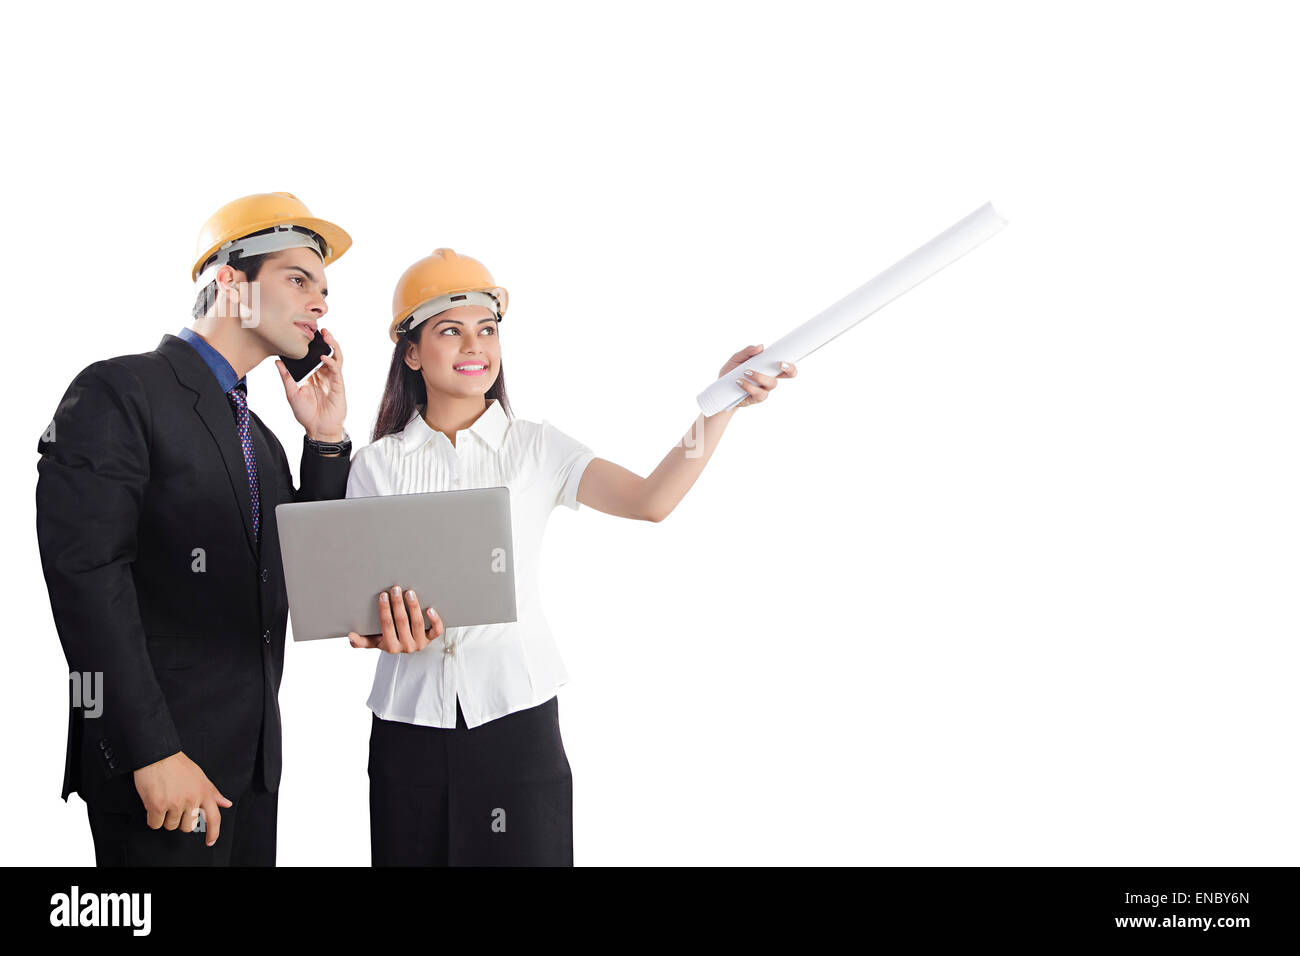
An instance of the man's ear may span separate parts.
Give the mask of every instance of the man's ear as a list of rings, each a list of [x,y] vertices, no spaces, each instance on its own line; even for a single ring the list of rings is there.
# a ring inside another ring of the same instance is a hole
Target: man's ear
[[[218,268],[215,278],[218,284],[219,288],[223,288],[246,281],[246,275],[241,271],[235,269],[228,264],[225,264]]]

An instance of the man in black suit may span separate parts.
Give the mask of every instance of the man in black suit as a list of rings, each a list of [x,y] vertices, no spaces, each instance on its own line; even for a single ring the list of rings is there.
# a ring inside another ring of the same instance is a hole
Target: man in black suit
[[[164,336],[156,350],[97,361],[75,377],[38,447],[37,526],[42,562],[56,625],[69,666],[71,699],[63,797],[76,789],[87,803],[98,865],[274,865],[281,730],[278,702],[288,610],[275,516],[281,502],[344,498],[350,463],[340,349],[331,334],[320,332],[335,352],[301,388],[276,360],[291,409],[305,430],[300,489],[295,490],[286,454],[274,434],[247,407],[245,375],[269,355],[303,357],[326,309],[325,267],[348,248],[351,238],[285,192],[244,197],[221,208],[204,227],[191,277],[198,282],[193,327]]]

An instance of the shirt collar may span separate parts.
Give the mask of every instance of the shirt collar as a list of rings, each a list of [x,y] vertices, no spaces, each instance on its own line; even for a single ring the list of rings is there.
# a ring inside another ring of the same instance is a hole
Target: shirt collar
[[[495,452],[500,450],[509,422],[497,398],[489,399],[486,410],[466,429],[456,432],[457,442],[464,434],[473,433]],[[404,454],[408,454],[432,440],[446,437],[429,426],[423,419],[424,406],[419,406],[410,421],[401,433],[401,449]]]
[[[203,338],[190,328],[182,328],[177,336],[190,344],[204,361],[216,378],[223,392],[228,392],[239,384],[247,390],[246,378],[238,377],[229,363],[220,353]]]

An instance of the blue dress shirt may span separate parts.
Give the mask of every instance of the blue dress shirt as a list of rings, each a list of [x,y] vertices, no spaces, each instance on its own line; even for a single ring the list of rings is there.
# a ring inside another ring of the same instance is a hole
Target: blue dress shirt
[[[227,360],[202,337],[189,328],[184,328],[178,333],[178,337],[189,343],[197,352],[214,374],[223,392],[227,393],[237,385],[242,385],[247,393],[246,378],[238,378]]]

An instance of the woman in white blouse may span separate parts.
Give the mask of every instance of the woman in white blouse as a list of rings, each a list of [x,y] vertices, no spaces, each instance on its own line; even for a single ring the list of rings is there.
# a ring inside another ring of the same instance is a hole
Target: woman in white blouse
[[[614,516],[658,522],[674,510],[707,464],[735,409],[764,400],[778,379],[796,375],[792,364],[776,377],[745,371],[736,377],[751,397],[717,415],[699,418],[646,479],[602,458],[549,423],[513,419],[502,372],[499,330],[509,298],[478,261],[442,247],[406,270],[396,286],[389,334],[396,346],[371,442],[352,461],[347,498],[499,486],[510,488],[518,620],[505,624],[445,628],[433,607],[421,607],[418,595],[397,586],[379,597],[382,635],[349,635],[353,646],[383,649],[368,704],[373,712],[369,767],[372,865],[572,865],[572,780],[559,729],[557,690],[568,678],[537,598],[537,563],[547,518],[554,507],[585,505]],[[763,347],[753,345],[733,355],[719,374],[738,368]]]

